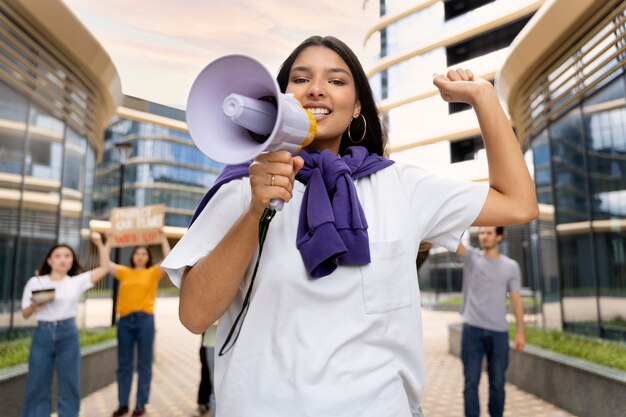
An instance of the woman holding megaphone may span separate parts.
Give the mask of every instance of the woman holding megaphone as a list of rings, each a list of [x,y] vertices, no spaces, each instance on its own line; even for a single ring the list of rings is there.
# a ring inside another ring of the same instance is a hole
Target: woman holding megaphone
[[[421,405],[424,383],[420,300],[415,259],[421,241],[427,241],[454,251],[464,230],[471,225],[516,224],[531,221],[538,213],[534,188],[518,143],[491,84],[460,68],[432,78],[444,101],[471,103],[479,120],[487,152],[490,174],[490,185],[459,181],[434,175],[414,166],[400,165],[384,157],[385,136],[366,75],[353,52],[337,38],[313,36],[298,46],[281,66],[277,79],[282,92],[292,94],[315,119],[318,128],[313,142],[294,156],[286,151],[260,153],[249,165],[225,168],[188,231],[161,265],[181,289],[179,314],[182,324],[198,335],[219,318],[215,380],[219,416],[333,416],[422,416]],[[277,198],[287,202],[268,230],[262,227],[270,201]]]

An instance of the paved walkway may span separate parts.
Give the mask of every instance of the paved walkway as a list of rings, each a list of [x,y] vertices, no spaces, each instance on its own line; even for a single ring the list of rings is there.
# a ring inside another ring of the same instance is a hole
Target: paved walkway
[[[177,317],[178,298],[158,298],[156,305],[156,323],[157,329],[151,398],[145,417],[191,417],[195,410],[195,403],[200,371],[198,351],[200,344],[200,336],[194,335],[182,327]],[[461,363],[457,358],[447,353],[448,334],[447,324],[459,321],[458,313],[438,312],[423,310],[424,344],[426,358],[426,389],[423,407],[427,417],[462,417],[463,411]],[[505,416],[510,417],[576,417],[507,383],[506,390],[507,394]],[[117,405],[117,384],[113,383],[83,399],[80,417],[109,417]],[[87,326],[106,326],[110,319],[111,301],[106,299],[90,299],[85,304],[84,318]],[[482,376],[480,390],[482,416],[489,416],[486,410],[487,388],[486,375]],[[114,362],[105,366],[117,366]]]

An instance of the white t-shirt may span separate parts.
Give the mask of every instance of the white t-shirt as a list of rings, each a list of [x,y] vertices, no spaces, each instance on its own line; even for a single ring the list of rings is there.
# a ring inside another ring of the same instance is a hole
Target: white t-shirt
[[[297,416],[334,417],[408,417],[419,413],[424,381],[420,296],[415,261],[420,241],[426,240],[456,251],[461,234],[476,219],[485,201],[489,186],[436,176],[416,167],[396,164],[354,182],[367,219],[372,263],[361,266],[340,266],[331,275],[316,279],[309,278],[295,243],[300,209],[305,186],[296,181],[292,200],[273,219],[268,232],[248,312],[236,344],[226,355],[216,358],[216,396],[220,416],[289,417]],[[251,194],[248,177],[223,185],[162,264],[175,284],[179,285],[184,270],[205,256],[221,239],[249,203]],[[255,265],[251,265],[232,304],[219,320],[215,349],[218,353],[241,307]]]
[[[38,277],[31,277],[27,282],[24,288],[22,300],[22,309],[27,308],[31,303],[32,291],[55,288],[55,297],[53,301],[39,307],[35,311],[35,316],[38,321],[57,321],[75,317],[79,299],[82,294],[93,286],[91,279],[91,271],[88,271],[72,277],[67,276],[60,280],[56,281],[51,280],[49,276],[45,275]]]

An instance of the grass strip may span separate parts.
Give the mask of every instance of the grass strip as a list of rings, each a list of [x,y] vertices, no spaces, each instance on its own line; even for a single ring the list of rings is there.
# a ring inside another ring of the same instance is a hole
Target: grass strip
[[[529,344],[566,355],[586,360],[598,364],[626,371],[626,344],[620,342],[588,337],[556,330],[526,327],[526,342]],[[509,329],[509,335],[512,340],[515,334],[515,326],[511,325]]]
[[[0,369],[9,367],[28,362],[28,357],[31,341],[31,337],[13,340],[0,342]],[[81,347],[88,346],[112,339],[116,337],[116,328],[107,328],[105,329],[79,329],[79,342]]]

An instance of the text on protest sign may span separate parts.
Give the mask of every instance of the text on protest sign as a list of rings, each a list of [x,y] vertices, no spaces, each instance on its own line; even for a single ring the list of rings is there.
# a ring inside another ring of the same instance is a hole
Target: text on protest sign
[[[164,219],[165,206],[164,204],[150,206],[115,208],[111,210],[111,231],[112,247],[132,246],[153,244],[161,242],[160,229],[163,225]]]

